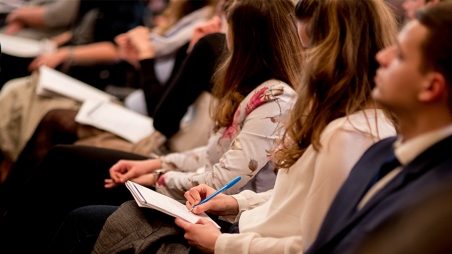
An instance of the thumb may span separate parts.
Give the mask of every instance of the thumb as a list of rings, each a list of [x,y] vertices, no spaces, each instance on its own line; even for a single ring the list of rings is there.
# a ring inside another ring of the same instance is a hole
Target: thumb
[[[210,223],[211,223],[211,222],[203,218],[201,218],[194,224],[204,225]]]
[[[130,171],[129,171],[124,174],[119,176],[119,180],[121,183],[125,183],[128,180],[136,177],[134,173]]]
[[[207,204],[208,202],[205,203],[200,205],[195,205],[197,206],[193,209],[193,213],[198,214],[200,214],[208,210],[209,210],[208,204]]]

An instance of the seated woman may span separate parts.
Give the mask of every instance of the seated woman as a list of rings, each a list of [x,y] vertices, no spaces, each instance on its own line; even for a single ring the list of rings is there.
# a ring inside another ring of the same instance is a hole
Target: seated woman
[[[215,124],[207,146],[180,153],[173,153],[157,159],[111,150],[77,146],[58,146],[50,151],[34,171],[27,183],[14,199],[2,221],[0,238],[6,241],[0,248],[2,253],[7,253],[8,247],[27,239],[30,244],[21,244],[18,251],[27,252],[31,248],[35,251],[44,251],[58,227],[70,211],[81,206],[98,203],[116,205],[132,198],[126,187],[122,185],[116,187],[111,177],[117,178],[118,172],[108,173],[123,166],[138,166],[142,171],[142,175],[133,179],[147,186],[156,186],[157,191],[181,200],[185,192],[192,187],[202,183],[218,188],[239,175],[243,179],[227,192],[235,193],[244,188],[259,191],[255,186],[259,183],[251,184],[258,174],[265,174],[266,187],[263,191],[272,187],[275,179],[274,166],[269,160],[267,152],[271,149],[283,130],[281,123],[297,98],[293,87],[300,83],[302,47],[297,34],[295,19],[292,13],[294,3],[290,0],[267,2],[264,14],[258,9],[264,1],[256,1],[257,6],[246,0],[242,7],[240,0],[232,18],[235,25],[230,24],[228,44],[229,52],[215,73],[213,94],[221,100],[213,106],[212,118]],[[40,209],[32,210],[25,208],[37,205]],[[64,199],[56,199],[64,192]],[[118,163],[119,159],[130,159]],[[157,169],[167,170],[165,174]],[[28,202],[20,202],[25,198]],[[248,33],[252,29],[255,33]]]
[[[378,140],[396,134],[394,126],[384,111],[377,106],[371,96],[377,64],[375,54],[394,41],[397,31],[393,16],[386,5],[380,0],[356,1],[328,0],[299,0],[295,12],[299,20],[300,38],[308,48],[305,59],[302,86],[298,87],[298,99],[291,112],[282,144],[274,153],[276,164],[279,168],[274,190],[259,194],[248,190],[232,196],[221,194],[194,209],[194,213],[206,212],[230,218],[231,222],[237,222],[224,234],[207,220],[201,220],[194,224],[178,219],[172,218],[156,210],[138,207],[135,201],[126,202],[120,208],[108,206],[90,206],[73,210],[54,239],[52,247],[56,253],[63,249],[87,249],[100,232],[92,253],[110,253],[131,252],[138,253],[155,252],[161,248],[170,249],[175,253],[190,253],[192,246],[204,252],[217,253],[301,253],[312,244],[327,210],[335,195],[352,168],[368,147]],[[188,190],[185,194],[188,209],[215,191],[212,187],[202,184]],[[234,28],[234,5],[229,18],[230,25]],[[251,4],[274,2],[266,1],[246,0]],[[68,244],[69,240],[73,243],[76,238],[78,244]]]

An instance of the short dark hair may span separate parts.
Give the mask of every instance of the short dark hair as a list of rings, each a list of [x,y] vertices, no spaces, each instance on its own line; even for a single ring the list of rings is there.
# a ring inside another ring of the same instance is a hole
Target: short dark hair
[[[416,14],[417,20],[428,29],[428,34],[421,45],[421,51],[424,59],[421,68],[423,72],[432,70],[440,73],[444,76],[449,87],[449,90],[452,91],[452,2],[445,1],[447,2],[441,2],[433,6],[421,9]]]

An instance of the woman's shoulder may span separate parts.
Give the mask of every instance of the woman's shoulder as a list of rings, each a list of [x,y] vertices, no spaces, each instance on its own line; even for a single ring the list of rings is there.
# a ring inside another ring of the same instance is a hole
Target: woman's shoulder
[[[296,99],[296,92],[287,84],[281,81],[277,80],[269,80],[264,82],[251,91],[241,103],[239,108],[237,109],[239,113],[243,119],[249,115],[256,109],[260,107],[259,114],[266,112],[265,114],[276,115],[280,117],[284,117],[292,106]],[[271,121],[277,121],[276,117]],[[263,105],[266,105],[264,109]]]
[[[254,109],[268,102],[277,102],[278,106],[283,106],[283,104],[293,104],[296,99],[296,93],[293,88],[284,82],[277,80],[272,79],[264,82],[258,86],[248,94],[244,100],[242,101],[242,105],[246,104],[247,110],[249,112],[251,108]]]
[[[256,95],[257,94],[262,94],[271,96],[275,97],[282,96],[287,96],[287,95],[291,96],[296,97],[296,92],[291,86],[284,82],[279,80],[274,79],[270,79],[262,83],[253,90],[247,97],[251,97]]]
[[[357,136],[353,134],[365,135],[365,136],[369,135],[373,137],[377,140],[383,138],[394,135],[396,135],[395,127],[390,120],[386,115],[383,110],[379,109],[368,109],[366,110],[361,110],[347,116],[342,117],[334,120],[328,124],[324,131],[322,135],[324,137],[343,134],[344,135],[350,135]]]

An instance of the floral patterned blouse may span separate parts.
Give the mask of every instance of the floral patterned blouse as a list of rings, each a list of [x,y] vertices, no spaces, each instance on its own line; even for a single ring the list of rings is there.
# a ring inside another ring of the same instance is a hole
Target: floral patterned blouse
[[[274,148],[275,141],[279,139],[283,132],[283,120],[287,115],[296,99],[296,92],[289,86],[283,82],[276,80],[268,80],[260,85],[247,95],[235,112],[233,122],[229,127],[220,129],[217,133],[212,133],[206,146],[197,148],[181,153],[174,153],[160,157],[164,169],[171,170],[159,178],[156,185],[156,191],[176,199],[183,199],[184,192],[193,187],[203,183],[217,189],[221,188],[228,182],[238,176],[243,177],[240,181],[224,193],[229,194],[235,194],[262,169],[274,171],[274,167],[269,158],[269,151]]]

